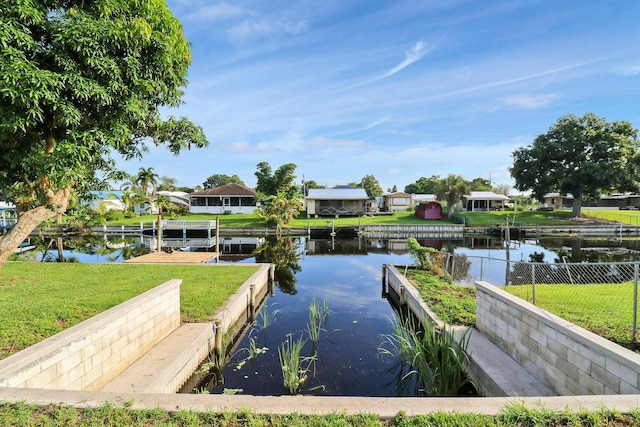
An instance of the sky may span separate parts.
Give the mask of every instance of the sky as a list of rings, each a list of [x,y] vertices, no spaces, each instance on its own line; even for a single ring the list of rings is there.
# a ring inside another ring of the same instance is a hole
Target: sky
[[[267,162],[273,171],[287,163],[296,164],[296,181],[308,180],[329,187],[361,181],[364,176],[374,175],[385,192],[395,187],[399,192],[422,177],[459,175],[469,180],[479,177],[490,180],[493,185],[514,185],[509,170],[514,150],[531,144],[537,135],[546,133],[559,117],[569,114],[580,116],[592,112],[609,121],[625,120],[640,128],[640,2],[635,0],[389,0],[257,1],[168,0],[169,9],[181,21],[186,38],[191,42],[192,60],[182,106],[162,114],[185,116],[202,127],[210,143],[208,148],[185,151],[176,158],[164,148],[151,148],[141,161],[118,162],[121,168],[133,174],[141,167],[153,167],[157,174],[176,179],[179,186],[199,186],[212,174],[238,175],[248,187],[255,187],[257,164]]]

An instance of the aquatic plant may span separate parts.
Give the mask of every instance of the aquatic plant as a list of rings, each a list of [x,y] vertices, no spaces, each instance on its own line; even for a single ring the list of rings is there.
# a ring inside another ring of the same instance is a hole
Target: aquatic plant
[[[276,319],[277,315],[280,313],[281,309],[272,309],[275,304],[269,305],[265,304],[260,311],[257,317],[256,321],[258,325],[263,331],[267,329]]]
[[[295,341],[291,335],[289,335],[286,341],[282,343],[278,349],[278,353],[283,377],[283,384],[287,393],[293,395],[299,393],[302,384],[306,381],[309,371],[314,364],[317,358],[315,353],[311,356],[302,356],[302,350],[307,340],[301,337]]]
[[[440,328],[430,324],[425,329],[420,325],[416,325],[412,317],[396,319],[393,325],[394,332],[383,336],[384,340],[379,349],[382,354],[390,355],[397,358],[407,369],[404,380],[411,376],[416,376],[417,391],[433,396],[457,396],[464,386],[472,382],[467,373],[469,358],[467,350],[471,328],[461,332],[456,340],[454,333],[446,323]]]
[[[309,322],[307,325],[307,329],[309,336],[310,340],[315,343],[318,341],[321,331],[324,330],[322,327],[326,322],[328,314],[328,303],[326,299],[325,299],[322,307],[321,308],[314,296],[311,302],[309,309]]]

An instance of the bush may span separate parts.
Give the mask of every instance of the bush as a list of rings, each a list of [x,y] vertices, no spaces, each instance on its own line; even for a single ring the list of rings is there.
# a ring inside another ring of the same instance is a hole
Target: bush
[[[415,238],[407,238],[407,244],[409,253],[415,264],[419,268],[427,270],[431,269],[433,264],[434,258],[437,252],[434,248],[426,247],[422,246]]]

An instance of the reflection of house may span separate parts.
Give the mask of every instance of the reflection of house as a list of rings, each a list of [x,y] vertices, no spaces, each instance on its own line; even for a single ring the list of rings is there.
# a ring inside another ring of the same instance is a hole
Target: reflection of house
[[[466,202],[466,211],[481,211],[504,210],[508,201],[510,201],[510,198],[502,194],[497,194],[490,191],[471,191],[470,194],[463,196]]]
[[[251,189],[239,184],[233,183],[228,184],[191,193],[189,196],[190,201],[189,208],[191,213],[227,214],[228,213],[253,213],[257,207],[255,201],[255,190]]]
[[[420,218],[427,219],[431,219],[438,220],[442,219],[442,207],[438,202],[430,201],[432,202],[421,203],[416,207],[415,215]]]
[[[563,196],[558,193],[548,193],[543,196],[543,204],[545,208],[561,209],[564,208],[571,208],[573,201],[573,196],[570,194]]]
[[[365,190],[361,188],[350,188],[316,189],[310,189],[308,194],[305,198],[308,216],[333,216],[338,217],[342,215],[345,216],[363,215],[366,211],[366,204],[369,198]]]
[[[402,192],[397,192],[393,193],[383,194],[384,199],[383,210],[389,212],[406,211],[412,207],[412,195]]]

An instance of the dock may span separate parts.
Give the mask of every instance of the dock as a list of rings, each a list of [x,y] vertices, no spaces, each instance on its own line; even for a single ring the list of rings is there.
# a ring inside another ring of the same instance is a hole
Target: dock
[[[169,253],[161,251],[162,252],[154,252],[123,261],[125,263],[169,264],[173,263],[178,264],[198,264],[207,263],[219,257],[219,252],[190,252],[176,251]]]

